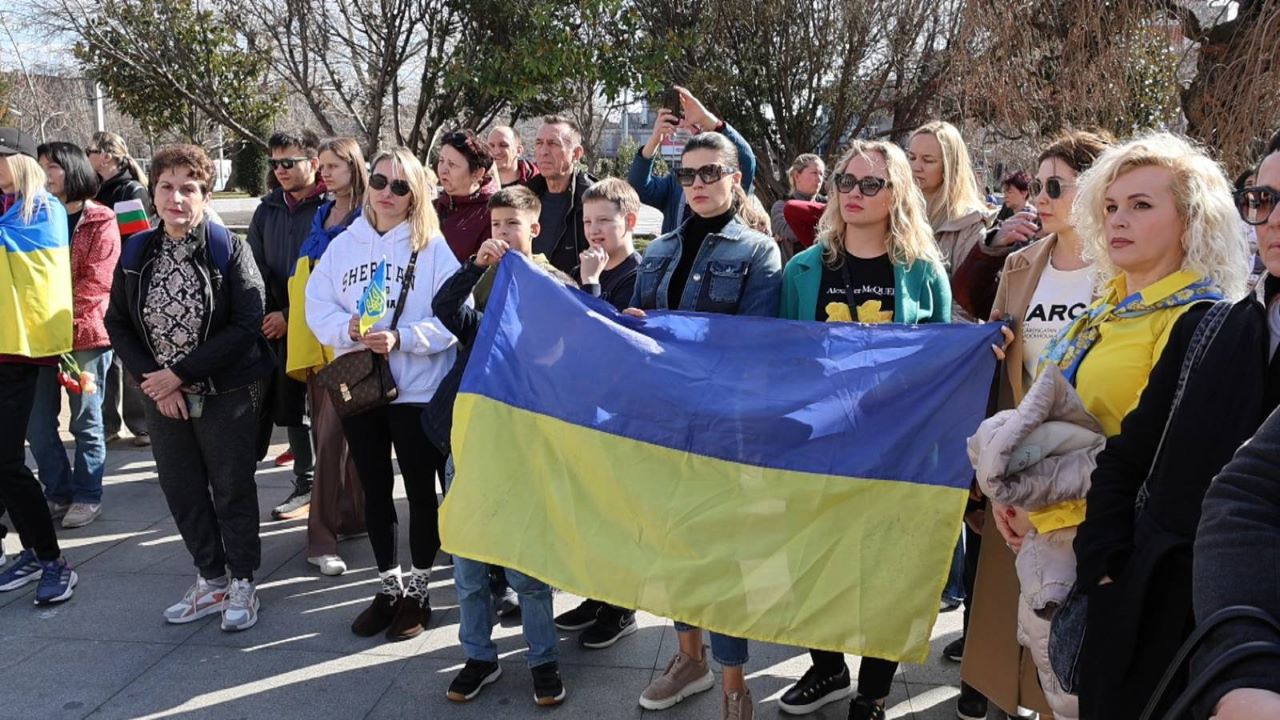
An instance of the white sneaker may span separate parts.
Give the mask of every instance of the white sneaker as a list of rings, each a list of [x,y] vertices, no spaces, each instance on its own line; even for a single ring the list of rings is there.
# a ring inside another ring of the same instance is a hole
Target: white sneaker
[[[339,555],[323,555],[322,556],[308,557],[307,562],[318,567],[323,575],[330,576],[338,576],[344,574],[348,567]]]
[[[101,513],[101,505],[96,503],[72,503],[62,519],[61,526],[66,529],[80,528],[88,525],[96,519]]]
[[[165,610],[164,615],[167,622],[174,624],[185,624],[222,611],[224,607],[228,588],[225,578],[212,582],[197,575],[197,581],[187,592],[182,601]]]
[[[222,630],[230,632],[246,630],[252,627],[258,621],[258,612],[260,605],[253,582],[245,579],[233,579],[227,593],[221,626]]]

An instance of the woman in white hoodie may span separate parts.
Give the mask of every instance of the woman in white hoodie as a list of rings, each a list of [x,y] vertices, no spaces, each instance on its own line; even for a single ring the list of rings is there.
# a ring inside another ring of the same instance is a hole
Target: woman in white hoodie
[[[435,480],[443,472],[444,458],[421,430],[421,412],[456,359],[456,339],[432,313],[431,304],[436,291],[460,267],[441,234],[427,174],[417,158],[405,148],[395,148],[376,157],[361,216],[331,244],[314,269],[306,287],[306,319],[317,339],[340,355],[366,349],[386,356],[400,394],[391,404],[342,419],[343,430],[366,492],[366,524],[382,583],[372,603],[352,622],[353,633],[368,637],[384,631],[389,640],[405,640],[421,634],[429,621],[428,574],[440,545]],[[393,444],[403,477],[410,510],[411,574],[402,585],[397,549],[397,518],[392,496],[394,477],[390,458]],[[386,260],[386,314],[365,333],[360,333],[358,304],[380,263]],[[395,330],[391,326],[407,276],[409,285]]]

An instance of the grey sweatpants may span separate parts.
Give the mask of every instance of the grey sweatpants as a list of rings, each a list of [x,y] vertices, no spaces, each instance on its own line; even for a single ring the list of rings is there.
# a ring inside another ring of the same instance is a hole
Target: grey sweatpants
[[[255,385],[219,395],[204,396],[202,417],[178,421],[162,415],[149,397],[145,407],[160,484],[179,531],[200,575],[207,579],[221,578],[229,571],[233,578],[250,580],[260,564],[259,509],[255,479],[258,390]]]

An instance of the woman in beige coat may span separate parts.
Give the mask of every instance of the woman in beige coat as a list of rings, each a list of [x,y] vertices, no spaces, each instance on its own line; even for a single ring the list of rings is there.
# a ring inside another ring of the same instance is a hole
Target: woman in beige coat
[[[1082,258],[1083,243],[1071,219],[1076,179],[1112,143],[1111,137],[1075,130],[1056,139],[1039,156],[1039,168],[1030,193],[1047,237],[1010,255],[1005,261],[991,316],[993,320],[1011,319],[1016,337],[1007,350],[998,390],[998,411],[1017,407],[1034,376],[1040,353],[1056,333],[1087,308],[1094,296],[1090,264]],[[1012,715],[1021,706],[1045,713],[1048,709],[1032,658],[1019,646],[1016,635],[1019,586],[1013,558],[1029,525],[1024,513],[993,504],[984,527],[996,527],[1002,536],[984,544],[980,554],[972,612],[962,668],[962,679]],[[1034,237],[1039,228],[1026,217],[1018,214],[1002,223],[993,244],[1014,244]]]

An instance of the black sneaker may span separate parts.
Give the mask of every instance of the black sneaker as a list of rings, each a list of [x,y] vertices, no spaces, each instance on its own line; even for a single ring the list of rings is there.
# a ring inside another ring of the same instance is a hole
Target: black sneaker
[[[635,633],[637,629],[634,611],[617,608],[603,603],[594,623],[585,630],[579,637],[579,645],[585,649],[602,649],[610,647],[622,638]]]
[[[305,485],[296,485],[287,498],[283,502],[272,509],[271,516],[274,520],[288,520],[304,518],[308,516],[311,496],[311,485],[308,481]]]
[[[986,720],[988,711],[988,701],[981,693],[972,687],[962,682],[960,695],[957,700],[956,713],[958,720]]]
[[[848,716],[848,720],[885,720],[885,710],[873,700],[864,696],[859,695],[852,701]]]
[[[563,702],[566,696],[566,692],[561,679],[557,663],[553,661],[531,668],[534,686],[534,702],[540,706],[555,706]]]
[[[814,665],[792,686],[785,692],[778,702],[780,711],[795,715],[809,714],[828,704],[848,697],[851,691],[850,673],[847,666],[843,666],[838,674],[831,675]]]
[[[591,626],[595,623],[601,608],[604,604],[599,601],[587,599],[573,609],[565,612],[555,617],[554,624],[558,629],[566,631],[574,631],[583,630]]]
[[[489,662],[472,659],[468,659],[464,667],[450,684],[447,693],[448,699],[455,702],[466,702],[475,698],[485,686],[498,680],[503,672],[498,662]]]
[[[953,662],[962,662],[965,643],[965,637],[963,636],[945,646],[942,652],[942,657]]]

